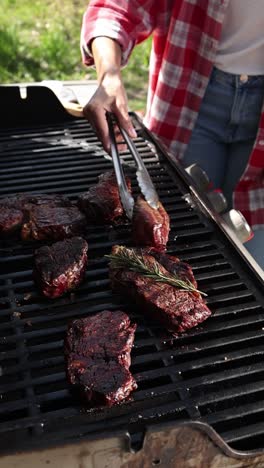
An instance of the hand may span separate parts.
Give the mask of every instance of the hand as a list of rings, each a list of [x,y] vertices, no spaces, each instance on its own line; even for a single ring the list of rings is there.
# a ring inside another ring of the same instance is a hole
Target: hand
[[[101,141],[105,150],[109,153],[110,151],[110,143],[108,127],[106,119],[106,111],[113,113],[117,119],[121,127],[125,129],[131,138],[132,138],[137,136],[128,113],[128,107],[126,94],[121,76],[120,71],[114,71],[105,73],[96,91],[90,100],[85,106],[83,110],[84,115],[96,131],[98,137]],[[117,132],[116,136],[117,142],[118,140],[119,136]]]

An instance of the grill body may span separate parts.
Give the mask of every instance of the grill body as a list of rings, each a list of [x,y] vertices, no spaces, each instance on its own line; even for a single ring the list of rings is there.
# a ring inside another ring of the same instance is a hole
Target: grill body
[[[129,444],[135,450],[140,449],[146,432],[151,425],[157,429],[164,423],[173,426],[189,422],[198,422],[210,425],[233,452],[240,451],[252,455],[263,450],[264,416],[264,346],[263,283],[218,225],[196,206],[191,207],[187,200],[189,194],[188,179],[151,137],[137,118],[132,114],[138,137],[135,142],[171,220],[171,230],[167,253],[178,256],[192,266],[200,289],[208,294],[208,305],[213,313],[211,318],[199,326],[174,339],[160,326],[145,319],[136,306],[111,292],[109,283],[107,261],[104,256],[114,244],[131,245],[129,223],[117,227],[89,226],[86,235],[89,246],[89,259],[85,282],[75,292],[53,301],[40,297],[32,280],[33,250],[41,244],[7,240],[1,242],[0,307],[0,358],[1,362],[0,393],[0,450],[2,455],[14,452],[46,448],[77,441],[106,440],[112,435],[129,434]],[[0,88],[3,102],[11,99],[18,112],[1,121],[0,142],[0,197],[20,192],[65,194],[74,200],[81,193],[97,182],[97,176],[113,167],[88,122],[69,117],[49,90],[33,87],[24,103],[15,89],[4,91]],[[138,324],[132,356],[131,371],[139,386],[129,401],[112,408],[84,408],[71,393],[65,377],[63,342],[67,323],[74,318],[82,317],[106,309],[114,310],[122,308]],[[121,155],[126,173],[131,176],[134,196],[138,193],[132,159],[128,151]]]

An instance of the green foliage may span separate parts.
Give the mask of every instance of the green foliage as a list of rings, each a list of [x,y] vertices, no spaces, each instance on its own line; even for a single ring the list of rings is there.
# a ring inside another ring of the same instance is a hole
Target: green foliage
[[[84,67],[82,63],[79,44],[82,17],[87,3],[80,0],[34,0],[0,0],[0,83],[26,82],[46,80],[72,80],[95,79],[96,75],[93,69]],[[135,110],[144,109],[146,98],[146,88],[148,77],[148,60],[150,48],[150,39],[134,49],[128,66],[124,69],[123,74],[131,109]]]
[[[145,109],[147,94],[148,72],[148,67],[150,50],[151,46],[151,39],[148,40],[135,47],[130,58],[128,66],[123,70],[124,83],[126,88],[130,106],[134,110],[143,110]]]
[[[1,0],[0,7],[1,26],[0,33],[0,76],[1,82],[39,81],[45,79],[77,79],[85,73],[80,60],[79,39],[82,11],[75,1],[63,2],[56,0],[52,1],[10,0]]]

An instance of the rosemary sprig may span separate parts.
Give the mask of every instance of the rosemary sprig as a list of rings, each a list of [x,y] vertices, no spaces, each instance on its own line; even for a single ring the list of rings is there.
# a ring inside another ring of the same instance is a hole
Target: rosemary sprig
[[[111,267],[115,269],[124,268],[134,271],[152,279],[157,282],[166,283],[179,289],[191,292],[197,292],[205,296],[207,295],[204,292],[200,291],[188,280],[181,280],[178,276],[173,274],[169,275],[164,274],[160,269],[157,261],[153,262],[153,264],[149,265],[145,262],[143,255],[137,254],[133,249],[129,249],[120,245],[118,253],[115,254],[105,255],[105,257],[109,258],[111,262]]]

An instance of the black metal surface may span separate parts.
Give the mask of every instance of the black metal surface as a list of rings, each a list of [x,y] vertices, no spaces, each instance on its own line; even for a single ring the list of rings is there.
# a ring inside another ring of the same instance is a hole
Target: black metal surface
[[[171,229],[168,251],[191,263],[200,289],[208,293],[208,304],[213,313],[212,317],[200,326],[172,340],[170,335],[156,324],[148,322],[133,305],[127,303],[125,298],[112,295],[109,284],[107,262],[104,256],[115,243],[130,245],[129,223],[115,228],[89,227],[86,235],[89,245],[89,261],[84,284],[73,293],[52,301],[39,296],[32,280],[33,243],[25,244],[19,241],[3,241],[1,246],[0,303],[0,451],[4,452],[62,443],[90,436],[102,437],[103,433],[123,430],[129,431],[135,446],[140,444],[145,429],[148,425],[168,421],[198,420],[209,423],[232,448],[239,450],[264,449],[264,380],[263,345],[264,325],[262,285],[257,281],[220,231],[196,210],[189,207],[183,197],[185,186],[164,156],[153,151],[144,139],[144,131],[137,121],[138,136],[136,145],[149,171],[161,199],[171,218]],[[28,124],[24,127],[6,128],[0,132],[0,196],[24,191],[67,194],[73,199],[97,181],[97,176],[112,167],[90,127],[85,121],[64,119],[51,124]],[[72,395],[65,378],[63,347],[63,340],[68,320],[106,309],[114,310],[118,308],[125,310],[138,325],[132,356],[131,371],[139,384],[130,401],[114,408],[84,409]],[[125,171],[131,172],[135,195],[137,190],[133,172],[126,166]],[[123,158],[128,163],[132,160],[127,152]]]

